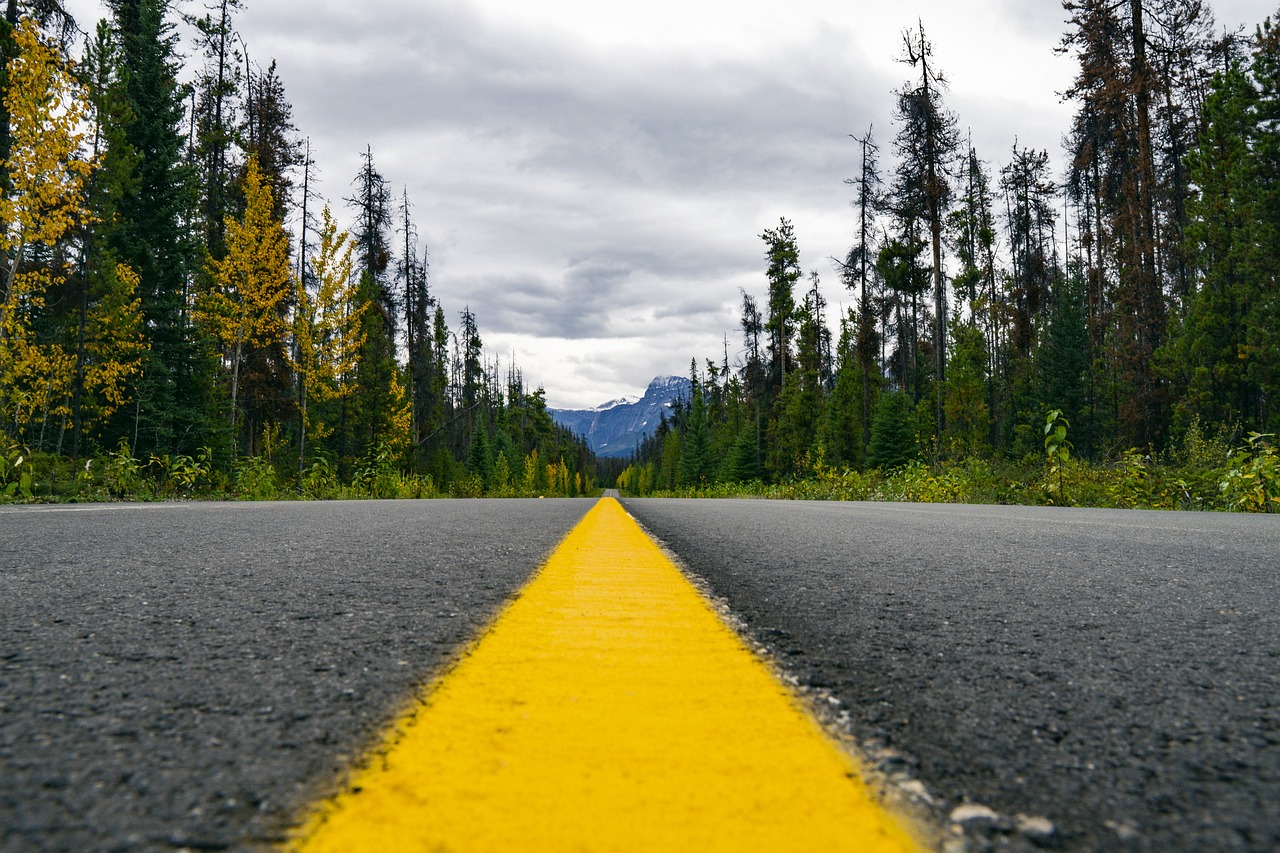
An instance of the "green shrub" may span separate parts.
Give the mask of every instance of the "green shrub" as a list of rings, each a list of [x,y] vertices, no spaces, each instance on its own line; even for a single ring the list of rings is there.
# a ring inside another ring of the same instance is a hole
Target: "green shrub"
[[[1280,512],[1280,455],[1273,444],[1269,442],[1275,436],[1251,433],[1247,445],[1232,456],[1229,466],[1220,483],[1220,490],[1228,509],[1245,512]]]
[[[34,487],[34,476],[30,460],[30,452],[20,445],[5,439],[0,439],[4,443],[0,444],[0,496],[7,500],[29,500],[33,497]]]
[[[245,500],[272,500],[279,497],[280,493],[276,480],[276,474],[273,464],[264,456],[256,456],[238,461],[235,466],[235,493],[238,498]]]

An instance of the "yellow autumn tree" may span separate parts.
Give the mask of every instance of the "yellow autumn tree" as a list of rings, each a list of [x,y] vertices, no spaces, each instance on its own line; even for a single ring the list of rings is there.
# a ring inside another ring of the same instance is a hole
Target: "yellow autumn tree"
[[[8,192],[0,195],[0,249],[5,265],[0,277],[0,416],[22,436],[35,421],[47,422],[49,415],[65,414],[76,363],[53,334],[37,335],[38,322],[45,313],[48,290],[65,282],[64,270],[58,265],[29,263],[28,252],[39,247],[54,249],[78,220],[85,216],[85,182],[94,167],[82,154],[90,106],[85,89],[71,74],[69,63],[55,45],[43,39],[33,21],[22,22],[13,34],[16,52],[8,67],[9,87],[3,99],[10,113],[11,153],[6,165],[10,180]]]
[[[255,156],[250,156],[243,183],[246,207],[242,218],[226,218],[226,256],[221,260],[211,260],[208,265],[212,285],[197,298],[196,317],[220,344],[230,386],[230,409],[229,416],[233,456],[235,452],[241,369],[252,352],[282,342],[287,331],[286,309],[290,295],[296,290],[288,252],[289,240],[282,223],[274,217],[274,201],[270,185],[263,178]]]
[[[305,459],[306,439],[321,440],[332,431],[332,427],[311,413],[310,402],[323,403],[341,399],[355,390],[354,377],[359,353],[365,338],[360,319],[368,306],[357,299],[357,287],[352,277],[354,244],[348,232],[340,232],[326,203],[323,212],[318,251],[310,263],[317,287],[313,297],[301,281],[295,280],[296,300],[293,329],[297,345],[293,366],[299,382],[301,427],[300,460]]]

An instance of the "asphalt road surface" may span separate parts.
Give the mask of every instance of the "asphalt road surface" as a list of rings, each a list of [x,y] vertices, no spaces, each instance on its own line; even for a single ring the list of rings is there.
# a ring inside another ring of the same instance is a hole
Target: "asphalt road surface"
[[[1174,851],[1280,850],[1280,517],[852,504],[627,500],[626,507],[734,612],[789,673],[839,702],[848,731],[905,789],[927,796],[940,816],[968,804],[970,848]],[[511,597],[592,502],[535,500],[252,504],[189,504],[0,508],[0,850],[247,850],[282,839],[299,809],[331,785],[388,720]]]
[[[1175,851],[1280,851],[1280,517],[993,507],[719,501],[626,500],[625,507],[682,560],[802,684],[828,692],[848,715],[846,727],[887,770],[920,786],[943,815],[964,805],[974,848]]]
[[[535,500],[240,504],[99,505],[0,509],[0,851],[220,850],[252,848],[280,840],[300,808],[325,789],[421,685],[511,597],[589,507],[592,501]]]

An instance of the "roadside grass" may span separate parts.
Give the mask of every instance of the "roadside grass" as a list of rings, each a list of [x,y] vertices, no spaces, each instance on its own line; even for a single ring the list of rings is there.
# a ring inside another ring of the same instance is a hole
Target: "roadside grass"
[[[792,500],[871,501],[1024,505],[1051,505],[1102,508],[1260,512],[1280,513],[1280,457],[1271,436],[1252,434],[1244,445],[1232,448],[1221,442],[1209,443],[1199,437],[1170,455],[1154,458],[1130,449],[1110,462],[1092,462],[1074,458],[1028,457],[1015,461],[972,458],[931,464],[917,460],[890,471],[838,469],[819,465],[807,469],[802,476],[783,482],[706,483],[695,487],[649,490],[643,496],[699,498],[754,498]],[[622,489],[623,496],[639,496],[636,492]]]
[[[1177,448],[1154,458],[1131,449],[1106,462],[1087,461],[1071,455],[1069,443],[1052,413],[1046,425],[1046,454],[1017,460],[969,458],[932,464],[917,460],[890,471],[837,468],[805,461],[800,475],[783,482],[712,482],[672,489],[630,489],[624,476],[617,485],[624,496],[992,504],[1280,513],[1280,458],[1274,436],[1254,434],[1235,446],[1192,429]],[[536,470],[488,484],[476,473],[458,475],[442,490],[429,475],[405,473],[385,447],[342,466],[329,457],[317,457],[299,470],[296,460],[248,457],[227,468],[217,466],[207,448],[192,455],[134,458],[123,442],[116,450],[78,461],[51,454],[33,454],[17,444],[0,445],[0,503],[197,500],[291,500],[472,498],[487,497],[564,497],[584,494],[582,486],[555,474],[556,466]]]

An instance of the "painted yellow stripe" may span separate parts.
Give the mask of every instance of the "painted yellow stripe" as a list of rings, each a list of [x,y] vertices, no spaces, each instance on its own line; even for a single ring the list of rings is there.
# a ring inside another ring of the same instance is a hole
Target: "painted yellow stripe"
[[[873,803],[852,762],[802,709],[794,695],[749,651],[615,500],[605,497],[591,510],[467,656],[432,688],[420,707],[398,722],[381,753],[353,777],[347,792],[318,808],[296,848],[307,851],[628,850],[919,851],[905,828]]]

